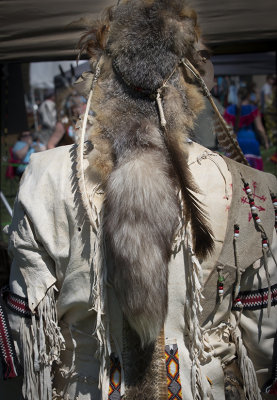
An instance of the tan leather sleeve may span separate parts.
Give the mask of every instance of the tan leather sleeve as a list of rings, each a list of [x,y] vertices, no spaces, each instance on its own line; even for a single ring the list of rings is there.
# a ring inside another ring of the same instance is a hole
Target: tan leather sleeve
[[[272,291],[272,304],[270,308],[270,314],[267,307],[268,285],[264,264],[264,260],[260,259],[246,270],[242,277],[241,284],[241,293],[246,293],[249,305],[245,305],[241,318],[240,326],[242,331],[242,337],[256,371],[260,388],[271,378],[272,373],[274,340],[277,328],[277,309],[276,300],[277,278],[277,267],[269,251],[268,256],[268,266],[270,277],[270,284]],[[276,260],[277,254],[277,236],[274,231],[273,242],[271,248]]]

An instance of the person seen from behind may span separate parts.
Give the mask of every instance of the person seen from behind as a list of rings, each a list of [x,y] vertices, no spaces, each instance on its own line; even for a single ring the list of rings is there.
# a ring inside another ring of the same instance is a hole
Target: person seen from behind
[[[236,133],[238,142],[243,152],[251,167],[259,170],[263,170],[263,162],[260,150],[260,139],[267,150],[269,145],[266,133],[262,123],[261,116],[258,107],[250,102],[251,90],[247,87],[241,87],[238,92],[238,105],[232,104],[227,107],[224,113],[224,117],[227,123],[233,126],[235,133]]]

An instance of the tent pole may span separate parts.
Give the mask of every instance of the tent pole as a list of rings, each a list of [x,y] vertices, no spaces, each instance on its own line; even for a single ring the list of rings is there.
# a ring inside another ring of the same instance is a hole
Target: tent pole
[[[9,204],[5,196],[1,190],[0,192],[0,197],[7,210],[11,217],[12,217],[13,214],[12,209]]]
[[[37,112],[37,108],[38,108],[36,103],[35,100],[35,91],[33,85],[31,88],[31,97],[32,107],[34,118],[35,131],[38,132],[38,123]]]

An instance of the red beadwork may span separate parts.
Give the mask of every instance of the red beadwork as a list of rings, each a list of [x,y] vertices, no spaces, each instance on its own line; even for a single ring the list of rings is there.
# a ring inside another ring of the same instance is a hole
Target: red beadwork
[[[262,244],[264,248],[267,248],[268,246],[268,241],[266,238],[262,240]]]
[[[255,213],[252,214],[252,215],[254,219],[257,223],[261,222],[260,217]]]

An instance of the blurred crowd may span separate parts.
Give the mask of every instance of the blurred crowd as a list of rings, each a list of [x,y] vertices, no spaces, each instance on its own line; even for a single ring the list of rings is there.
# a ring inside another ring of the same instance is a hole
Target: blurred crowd
[[[277,151],[277,114],[276,91],[276,77],[272,75],[268,75],[260,90],[257,89],[256,83],[250,80],[243,80],[238,77],[218,77],[215,79],[214,86],[211,92],[216,105],[228,124],[232,128],[242,150],[251,167],[261,170],[264,169],[261,153],[261,148],[267,149],[274,147]],[[205,109],[200,115],[196,124],[195,135],[195,140],[212,150],[218,150],[224,152],[220,147],[217,140],[217,130],[218,126],[215,114],[207,99]],[[276,150],[270,159],[273,163],[277,163],[277,152]]]
[[[215,79],[214,86],[211,92],[219,110],[228,124],[232,126],[240,146],[250,165],[256,169],[263,170],[263,162],[261,154],[261,147],[267,149],[271,146],[277,147],[277,129],[276,76],[268,75],[265,82],[260,91],[257,90],[257,85],[251,81],[244,81],[237,77],[219,77]],[[45,91],[43,101],[38,105],[36,117],[37,121],[36,128],[20,133],[16,142],[10,152],[10,162],[17,166],[15,172],[20,177],[24,171],[32,153],[64,145],[73,144],[76,140],[75,125],[79,115],[85,112],[86,99],[77,92],[73,85],[63,80],[62,85],[54,90]],[[215,117],[214,112],[208,100],[205,98],[205,109],[200,114],[196,123],[194,133],[194,140],[212,150],[223,151],[218,144]],[[271,157],[272,162],[277,163],[277,150]]]
[[[76,134],[75,125],[79,115],[84,113],[86,105],[86,99],[77,92],[73,85],[66,84],[55,90],[50,89],[44,91],[44,99],[39,105],[36,101],[36,114],[35,112],[36,123],[33,122],[32,127],[29,131],[24,131],[19,134],[16,142],[10,150],[9,166],[7,170],[6,176],[11,178],[15,174],[21,177],[30,160],[30,157],[32,153],[54,148],[58,146],[72,144],[76,142]]]

